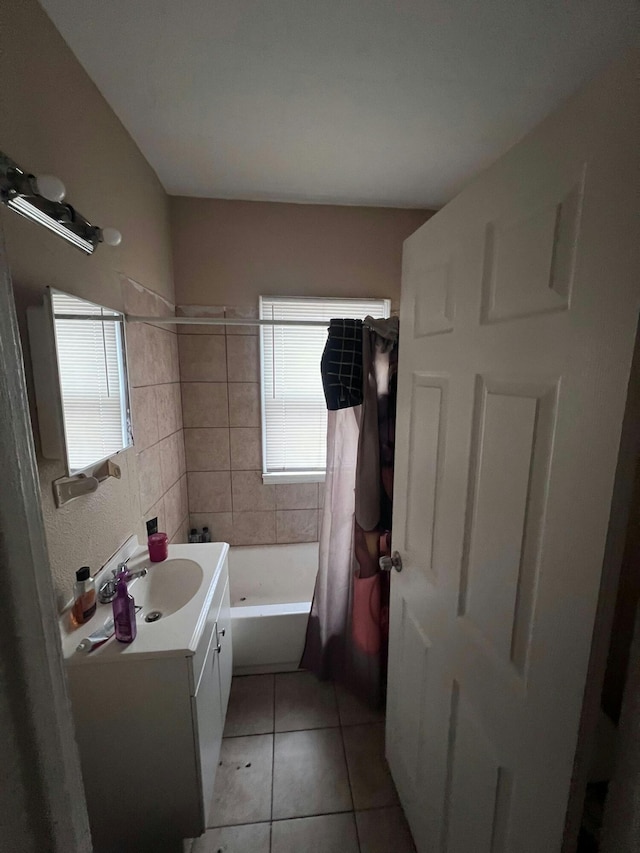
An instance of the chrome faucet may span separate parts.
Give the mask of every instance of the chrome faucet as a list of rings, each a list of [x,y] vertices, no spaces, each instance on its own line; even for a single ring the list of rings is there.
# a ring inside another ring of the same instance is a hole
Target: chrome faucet
[[[101,584],[98,591],[98,599],[101,604],[106,604],[111,602],[115,599],[117,592],[117,585],[118,575],[125,573],[127,583],[136,578],[144,577],[148,572],[147,567],[131,573],[128,569],[126,562],[118,563],[117,569],[112,570],[112,577]]]

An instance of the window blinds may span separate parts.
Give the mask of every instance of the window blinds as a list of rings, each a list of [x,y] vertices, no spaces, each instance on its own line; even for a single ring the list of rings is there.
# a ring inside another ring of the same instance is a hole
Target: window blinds
[[[64,426],[69,467],[71,471],[78,471],[119,451],[130,443],[128,435],[128,400],[123,360],[123,334],[121,321],[58,319],[56,314],[118,316],[117,312],[95,306],[67,294],[51,290],[64,419]]]
[[[327,338],[327,329],[322,327],[277,326],[261,327],[264,474],[324,474],[326,462],[327,413],[319,365]],[[309,320],[328,321],[332,318],[365,318],[368,314],[378,319],[390,315],[390,299],[344,299],[260,297],[260,318],[272,320]]]

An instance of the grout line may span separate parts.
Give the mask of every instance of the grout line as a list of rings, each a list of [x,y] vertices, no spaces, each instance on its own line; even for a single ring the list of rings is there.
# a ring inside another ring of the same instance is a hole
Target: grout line
[[[186,473],[226,473],[235,470],[228,468],[187,468]]]
[[[354,813],[382,811],[399,808],[401,808],[400,802],[397,803],[383,806],[372,806],[362,807],[354,810]]]
[[[180,379],[166,381],[146,383],[140,384],[130,384],[130,390],[134,391],[143,388],[153,388],[165,385],[178,385],[182,384],[182,380]]]
[[[242,823],[215,825],[217,826],[208,826],[207,829],[218,829],[248,825],[256,825],[260,824],[285,822],[293,820],[303,820],[309,818],[330,816],[340,814],[355,814],[354,810],[341,810],[330,812],[322,812],[311,814],[298,815],[290,817],[272,819],[272,821],[266,820],[245,821]],[[367,811],[383,810],[381,807],[376,809],[368,809]]]
[[[323,726],[311,727],[307,726],[299,729],[273,730],[261,732],[252,732],[247,734],[225,735],[225,739],[229,739],[241,737],[248,737],[263,734],[281,734],[296,733],[306,731],[313,731],[313,732],[325,730],[334,730],[341,727],[338,725],[329,726],[324,724]]]
[[[188,426],[183,427],[184,431],[191,430],[199,430],[206,429],[215,430],[228,430],[231,429],[227,426],[209,426],[205,427],[199,426],[194,427]],[[254,470],[259,470],[257,469],[251,469]],[[248,470],[250,469],[245,469]]]
[[[271,822],[267,819],[251,821],[247,820],[240,824],[224,824],[213,826],[208,826],[207,829],[218,829],[248,825],[255,825],[284,822],[292,820],[303,820],[309,818],[330,816],[340,814],[353,814],[355,819],[356,809],[350,810],[343,810],[328,812],[321,812],[310,814],[299,815],[291,817],[279,818],[274,818]],[[357,809],[357,813],[364,812],[380,812],[392,809],[403,808],[399,805],[380,806]]]
[[[275,741],[276,737],[275,728],[276,702],[276,675],[272,673],[273,685],[272,718],[272,727],[273,731],[272,736],[272,764],[271,787],[271,819],[269,827],[269,851],[271,851],[272,843],[273,819],[274,785],[275,759]]]
[[[227,421],[227,425],[229,450],[229,459],[230,497],[232,518],[231,519],[231,539],[234,539],[234,526],[233,515],[234,511],[233,484],[233,463],[231,445],[231,425],[229,391],[229,369],[228,371],[229,358],[227,340],[227,328],[226,324],[223,328],[225,351],[225,372]],[[223,309],[223,317],[226,318],[226,305]]]
[[[347,777],[352,807],[351,812],[353,815],[353,819],[355,828],[358,851],[361,850],[356,818],[355,813],[355,805],[352,786],[351,777],[344,738],[343,728],[341,722],[340,713],[340,709],[335,681],[332,681],[334,696],[338,718],[340,722],[339,728],[344,760],[347,773]]]
[[[140,456],[141,454],[154,447],[158,445],[167,439],[171,437],[184,430],[184,426],[176,428],[173,432],[169,433],[156,441],[139,450],[136,449],[137,447],[135,443],[128,448],[124,448],[127,450],[132,448],[136,450],[136,456]],[[149,387],[157,387],[155,386],[146,386]]]
[[[358,853],[362,853],[362,847],[360,843],[360,833],[358,830],[358,822],[356,818],[356,805],[353,798],[353,792],[351,789],[351,776],[349,772],[349,763],[347,760],[347,751],[344,742],[344,732],[342,726],[340,726],[340,736],[342,739],[342,747],[344,751],[344,759],[347,766],[347,777],[349,780],[349,789],[351,792],[351,801],[353,805],[353,822],[356,832],[356,843],[358,846]]]
[[[226,379],[227,385],[229,382],[228,357],[227,337],[228,337],[227,331],[227,327],[225,324],[224,329],[224,336],[223,334],[225,345],[225,369]],[[226,316],[226,308],[225,310],[225,318]]]
[[[274,819],[273,823],[280,822],[284,822],[294,820],[304,820],[309,818],[331,816],[341,814],[354,814],[354,810],[339,810],[341,811],[322,812],[311,814],[297,815],[292,817],[280,818]]]

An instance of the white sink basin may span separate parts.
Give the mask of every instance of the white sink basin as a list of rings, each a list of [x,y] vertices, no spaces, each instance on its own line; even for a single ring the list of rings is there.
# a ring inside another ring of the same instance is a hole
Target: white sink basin
[[[156,611],[160,613],[162,618],[173,614],[188,604],[200,589],[204,576],[202,567],[193,560],[175,558],[159,563],[151,563],[148,573],[144,578],[140,578],[131,584],[131,592],[135,599],[136,605],[142,606],[143,619],[148,613]]]
[[[147,547],[138,546],[137,540],[131,539],[108,563],[97,578],[97,584],[111,576],[111,572],[120,561],[128,559],[127,566],[132,573],[147,569],[145,577],[134,578],[128,586],[136,606],[137,637],[131,644],[120,643],[113,637],[88,654],[77,650],[79,643],[97,629],[101,629],[112,614],[112,604],[99,605],[93,618],[87,623],[74,630],[67,611],[61,615],[60,626],[63,654],[69,665],[81,665],[94,662],[104,663],[160,655],[190,656],[196,653],[204,628],[217,582],[227,557],[228,545],[224,543],[208,543],[169,545],[169,559],[158,563],[150,562]]]

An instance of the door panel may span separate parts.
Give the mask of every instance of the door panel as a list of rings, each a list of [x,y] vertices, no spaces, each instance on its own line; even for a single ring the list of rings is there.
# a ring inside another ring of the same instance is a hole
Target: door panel
[[[545,511],[551,448],[557,399],[557,386],[479,377],[477,381],[466,518],[467,522],[464,539],[458,615],[474,623],[502,662],[512,664],[523,675],[527,656],[536,574],[540,553],[540,541]]]
[[[548,312],[568,310],[574,274],[576,253],[580,232],[580,223],[586,166],[582,166],[576,180],[568,179],[569,188],[566,192],[560,187],[550,192],[551,200],[546,199],[531,211],[524,212],[516,205],[514,214],[501,217],[487,223],[485,230],[482,323],[498,322]]]
[[[202,787],[203,830],[207,826],[220,750],[224,723],[220,706],[219,662],[215,637],[214,633],[208,650],[202,675],[196,695],[192,700],[194,717],[194,723],[197,734],[197,741]]]
[[[434,557],[436,521],[435,515],[438,504],[439,485],[442,479],[443,446],[445,430],[447,378],[415,373],[413,377],[413,384],[411,405],[409,446],[412,464],[408,472],[408,480],[406,492],[406,523],[403,548],[407,554],[423,556],[423,567],[426,573],[434,573]]]
[[[223,724],[226,717],[231,686],[233,665],[232,651],[233,647],[231,629],[232,631],[230,596],[229,582],[227,580],[216,624],[216,641],[219,648],[218,661],[220,684],[220,702]]]
[[[500,766],[489,739],[462,695],[458,683],[454,682],[454,699],[451,718],[450,743],[449,813],[446,818],[448,849],[457,853],[472,851],[479,853],[497,853],[504,850],[504,830],[499,824],[508,805],[509,786],[506,768]]]
[[[560,850],[601,572],[618,449],[638,313],[640,280],[637,139],[634,122],[636,55],[603,75],[531,134],[406,241],[404,248],[394,502],[394,545],[403,555],[404,571],[392,578],[387,729],[387,756],[420,853],[536,853]]]

